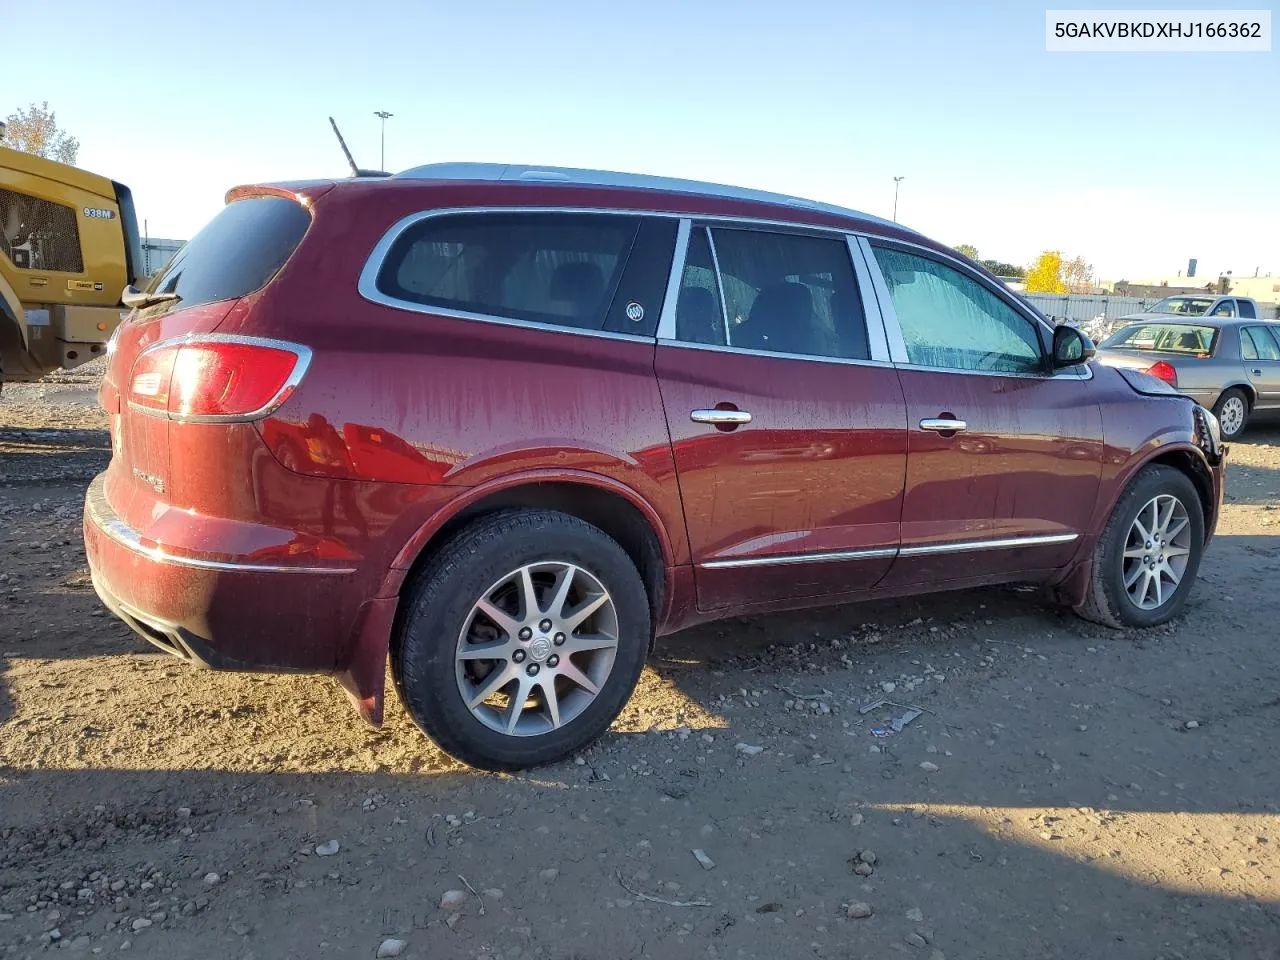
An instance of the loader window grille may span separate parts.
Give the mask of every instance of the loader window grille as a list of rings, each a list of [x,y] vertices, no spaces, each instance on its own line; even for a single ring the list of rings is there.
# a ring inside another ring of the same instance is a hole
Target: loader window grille
[[[0,188],[0,230],[3,234],[3,251],[15,267],[39,271],[81,273],[83,266],[75,208]]]

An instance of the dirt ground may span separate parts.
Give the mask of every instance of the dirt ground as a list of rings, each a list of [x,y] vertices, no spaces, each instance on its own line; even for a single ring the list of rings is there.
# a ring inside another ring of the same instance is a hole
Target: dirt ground
[[[48,951],[172,958],[412,958],[795,958],[1280,958],[1280,515],[1280,428],[1254,429],[1233,447],[1226,512],[1186,614],[1166,629],[1106,632],[1045,605],[1034,592],[998,589],[711,625],[663,641],[630,705],[611,733],[578,759],[518,777],[480,774],[452,763],[418,733],[392,696],[384,730],[363,728],[331,679],[201,673],[152,650],[100,609],[88,580],[79,533],[82,491],[109,456],[91,370],[37,385],[6,387],[0,402],[0,956],[37,957]],[[896,733],[889,724],[913,703],[925,712]]]

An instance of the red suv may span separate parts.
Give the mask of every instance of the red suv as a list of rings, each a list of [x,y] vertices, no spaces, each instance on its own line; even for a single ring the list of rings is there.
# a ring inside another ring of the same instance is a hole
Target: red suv
[[[809,201],[740,189],[614,173],[446,163],[386,176],[235,188],[218,215],[143,290],[127,292],[134,310],[115,336],[100,400],[110,415],[113,460],[88,490],[84,529],[95,588],[109,608],[158,647],[208,668],[333,673],[369,721],[381,722],[387,654],[402,700],[419,725],[448,752],[479,767],[518,768],[562,758],[605,731],[632,691],[654,638],[714,618],[1015,581],[1045,584],[1086,617],[1115,627],[1160,624],[1182,608],[1221,507],[1224,450],[1214,416],[1146,374],[1089,364],[1093,346],[1073,328],[1056,328],[965,257],[889,221]]]

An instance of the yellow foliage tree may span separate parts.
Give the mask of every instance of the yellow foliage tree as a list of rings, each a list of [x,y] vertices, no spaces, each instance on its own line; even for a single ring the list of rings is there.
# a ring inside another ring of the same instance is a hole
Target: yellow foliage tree
[[[1063,263],[1061,251],[1044,251],[1028,272],[1025,279],[1025,290],[1029,293],[1067,293],[1068,289],[1062,275]]]

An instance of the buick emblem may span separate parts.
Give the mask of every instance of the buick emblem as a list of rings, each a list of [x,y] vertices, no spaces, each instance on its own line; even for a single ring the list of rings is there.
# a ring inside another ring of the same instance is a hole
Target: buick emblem
[[[626,305],[625,314],[628,319],[634,322],[640,322],[644,317],[644,310],[641,304],[635,301],[631,301]]]

